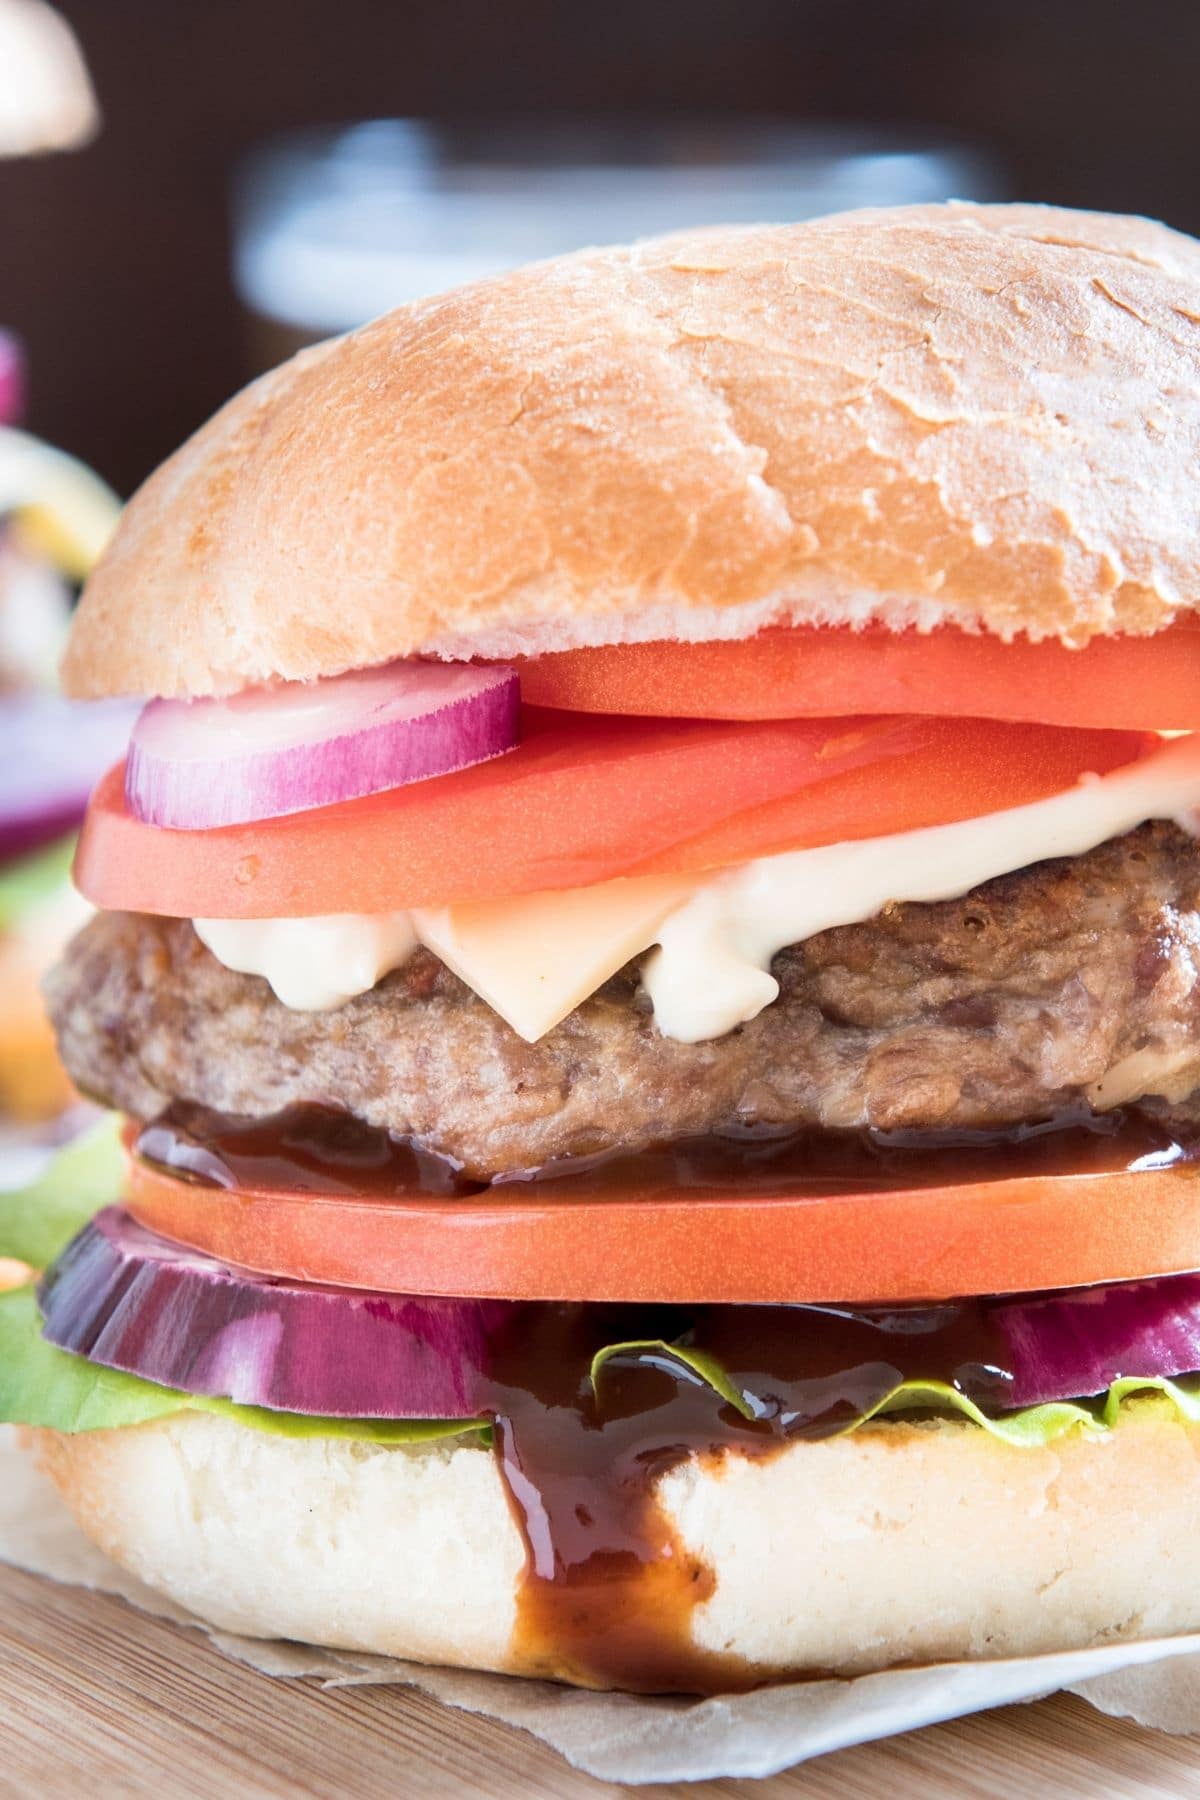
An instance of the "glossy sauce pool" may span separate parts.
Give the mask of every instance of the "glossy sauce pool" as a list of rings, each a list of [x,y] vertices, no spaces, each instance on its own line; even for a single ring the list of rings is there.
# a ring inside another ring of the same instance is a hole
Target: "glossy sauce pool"
[[[496,1420],[496,1445],[512,1507],[526,1541],[527,1563],[518,1612],[517,1650],[534,1672],[641,1691],[731,1692],[757,1685],[765,1676],[740,1659],[704,1651],[693,1642],[693,1612],[715,1592],[713,1573],[682,1544],[656,1494],[658,1480],[691,1455],[709,1463],[734,1453],[761,1459],[800,1439],[831,1436],[878,1403],[907,1374],[956,1383],[978,1400],[1003,1405],[1005,1346],[981,1302],[932,1309],[903,1309],[875,1315],[804,1307],[710,1308],[689,1324],[687,1347],[714,1355],[738,1386],[755,1396],[759,1416],[748,1420],[672,1357],[616,1356],[601,1366],[594,1388],[589,1377],[592,1356],[621,1326],[586,1306],[540,1307],[500,1353],[489,1410]]]
[[[494,1423],[495,1452],[527,1552],[515,1648],[527,1669],[588,1684],[652,1692],[714,1693],[755,1686],[764,1675],[738,1659],[702,1651],[693,1640],[694,1613],[715,1591],[712,1573],[684,1549],[656,1495],[658,1481],[688,1458],[768,1457],[792,1441],[830,1436],[867,1412],[904,1378],[945,1381],[991,1409],[1005,1406],[1005,1345],[987,1300],[960,1300],[937,1306],[847,1309],[824,1306],[654,1307],[536,1303],[513,1308],[513,1326],[495,1344],[485,1411]],[[1003,1165],[1046,1175],[1089,1168],[1160,1166],[1195,1155],[1151,1119],[1110,1116],[1021,1129],[998,1141],[979,1134],[825,1136],[735,1131],[527,1176],[571,1196],[671,1188],[685,1195],[732,1184],[759,1193],[955,1183]],[[135,1153],[187,1179],[227,1187],[283,1187],[319,1194],[498,1196],[507,1187],[468,1181],[448,1163],[330,1109],[297,1106],[266,1120],[234,1119],[178,1104],[142,1131]],[[755,1402],[749,1419],[671,1355],[642,1350],[608,1358],[592,1382],[594,1353],[615,1343],[663,1339],[712,1357]]]
[[[564,1201],[670,1191],[682,1199],[735,1188],[748,1197],[953,1185],[996,1176],[1100,1173],[1195,1159],[1198,1146],[1182,1143],[1166,1126],[1147,1115],[1069,1113],[1048,1122],[1001,1132],[819,1132],[733,1127],[703,1136],[556,1163],[485,1182],[469,1177],[449,1160],[330,1107],[300,1103],[263,1118],[224,1115],[192,1102],[175,1102],[139,1132],[134,1154],[177,1175],[226,1188],[279,1189],[330,1195],[362,1194],[382,1198],[515,1196],[533,1190],[546,1197],[560,1193]]]

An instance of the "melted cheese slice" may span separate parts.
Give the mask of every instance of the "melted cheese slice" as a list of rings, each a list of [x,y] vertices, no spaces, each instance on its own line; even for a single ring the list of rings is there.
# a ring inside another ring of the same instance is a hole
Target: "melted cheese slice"
[[[526,1040],[534,1042],[570,1013],[628,961],[652,943],[664,920],[695,891],[696,877],[653,876],[615,881],[581,889],[536,894],[445,909],[419,909],[411,915],[418,938]]]

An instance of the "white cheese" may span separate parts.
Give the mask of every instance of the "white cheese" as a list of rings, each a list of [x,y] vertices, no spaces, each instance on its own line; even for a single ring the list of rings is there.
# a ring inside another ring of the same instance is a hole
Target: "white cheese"
[[[418,942],[427,945],[526,1040],[535,1042],[632,958],[656,944],[642,971],[660,1031],[685,1043],[717,1037],[757,1015],[778,993],[769,965],[779,949],[829,928],[870,918],[889,902],[948,900],[1006,872],[1052,857],[1079,855],[1149,819],[1172,818],[1193,831],[1200,827],[1200,735],[1174,739],[1137,764],[1081,783],[1046,800],[954,824],[767,857],[713,875],[641,878],[449,908],[380,915],[245,921],[196,920],[197,933],[225,966],[265,977],[286,1006],[312,1011],[340,1005],[404,962]]]
[[[622,966],[652,943],[665,918],[694,892],[695,877],[654,877],[623,880],[562,892],[547,892],[438,910],[419,910],[412,914],[418,937],[523,1037],[533,1043],[571,1012]]]

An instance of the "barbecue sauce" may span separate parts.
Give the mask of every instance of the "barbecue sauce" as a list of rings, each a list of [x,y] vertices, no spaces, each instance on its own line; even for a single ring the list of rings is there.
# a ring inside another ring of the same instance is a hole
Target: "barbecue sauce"
[[[323,1195],[363,1194],[400,1199],[414,1194],[441,1197],[478,1190],[480,1184],[464,1184],[450,1160],[416,1149],[408,1141],[332,1107],[302,1103],[262,1117],[226,1115],[193,1102],[175,1101],[139,1132],[134,1154],[183,1178],[226,1188],[278,1188]]]
[[[685,1347],[712,1355],[752,1401],[755,1416],[748,1419],[670,1353],[637,1351],[608,1359],[591,1383],[591,1357],[623,1329],[648,1335],[654,1320],[620,1319],[591,1306],[531,1307],[500,1354],[488,1410],[495,1420],[496,1447],[512,1509],[527,1550],[514,1649],[528,1671],[588,1685],[652,1692],[730,1693],[759,1685],[769,1676],[739,1657],[703,1649],[693,1641],[694,1613],[716,1590],[712,1571],[682,1543],[657,1495],[657,1482],[691,1456],[711,1464],[734,1454],[762,1460],[793,1441],[831,1436],[871,1410],[906,1376],[951,1382],[980,1402],[1003,1405],[1006,1348],[983,1303],[972,1301],[940,1307],[854,1312],[812,1307],[723,1307],[704,1309],[682,1334]]]
[[[993,1411],[1006,1405],[1005,1341],[993,1323],[995,1304],[984,1299],[882,1309],[787,1306],[658,1307],[530,1304],[512,1307],[512,1326],[493,1347],[485,1406],[511,1508],[527,1547],[514,1654],[531,1671],[590,1685],[653,1692],[716,1693],[751,1688],[768,1677],[739,1658],[699,1648],[693,1637],[696,1610],[715,1593],[713,1572],[686,1549],[658,1498],[658,1482],[692,1457],[716,1465],[731,1455],[763,1460],[794,1441],[829,1437],[861,1418],[905,1378],[946,1382]],[[997,1158],[1011,1174],[1164,1167],[1197,1160],[1197,1149],[1148,1116],[1070,1116],[1044,1127],[1023,1127],[1006,1134],[826,1134],[738,1130],[527,1173],[564,1198],[668,1188],[683,1197],[736,1183],[746,1193],[822,1192],[955,1182],[995,1175]],[[496,1194],[452,1164],[326,1107],[296,1106],[267,1119],[230,1118],[178,1102],[139,1135],[136,1153],[187,1178],[229,1187],[276,1186],[317,1193],[366,1193],[388,1197]],[[670,1352],[640,1348],[610,1356],[592,1381],[592,1357],[608,1345],[658,1341],[711,1357],[749,1400],[749,1418]]]
[[[497,1196],[510,1188],[568,1201],[591,1197],[671,1194],[680,1199],[731,1190],[754,1197],[943,1186],[1007,1176],[1082,1174],[1171,1166],[1200,1159],[1200,1143],[1185,1141],[1151,1114],[1072,1111],[1048,1122],[1000,1131],[814,1131],[733,1125],[709,1134],[549,1163],[539,1168],[478,1180],[450,1159],[331,1107],[300,1102],[265,1117],[226,1115],[192,1102],[176,1101],[139,1132],[134,1154],[177,1175],[231,1189],[279,1189],[318,1194],[364,1194],[381,1198]]]

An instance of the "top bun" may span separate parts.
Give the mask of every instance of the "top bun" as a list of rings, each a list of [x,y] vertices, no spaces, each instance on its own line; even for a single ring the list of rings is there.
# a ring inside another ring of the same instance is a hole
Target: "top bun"
[[[1151,221],[1036,207],[953,205],[853,212],[797,225],[693,232],[557,259],[400,309],[342,339],[308,350],[237,395],[141,488],[87,588],[64,662],[64,684],[73,695],[222,693],[273,678],[308,679],[409,655],[505,657],[592,643],[742,637],[774,622],[942,624],[1084,644],[1097,634],[1155,632],[1200,600],[1200,244]]]

